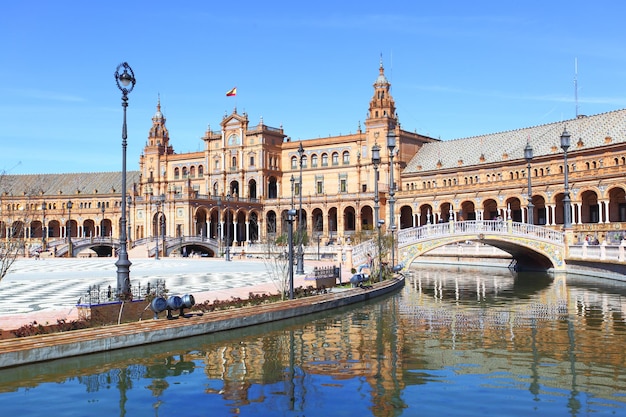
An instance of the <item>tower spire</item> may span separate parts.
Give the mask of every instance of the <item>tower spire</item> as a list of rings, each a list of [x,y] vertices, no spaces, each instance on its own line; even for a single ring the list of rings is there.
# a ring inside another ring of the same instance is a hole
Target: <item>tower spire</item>
[[[379,74],[373,85],[374,89],[374,95],[370,101],[368,117],[365,124],[368,125],[368,121],[375,120],[374,124],[380,124],[382,118],[384,123],[393,128],[397,122],[397,118],[395,104],[390,92],[391,85],[385,74],[381,52],[379,67]]]

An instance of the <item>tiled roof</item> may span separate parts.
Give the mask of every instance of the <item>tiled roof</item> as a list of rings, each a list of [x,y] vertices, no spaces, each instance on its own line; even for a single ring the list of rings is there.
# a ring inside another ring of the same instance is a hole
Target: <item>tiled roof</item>
[[[427,143],[418,151],[407,165],[404,173],[416,173],[435,170],[478,165],[486,163],[502,162],[508,160],[519,160],[524,158],[524,148],[529,139],[535,157],[562,153],[560,146],[560,137],[565,127],[571,136],[571,143],[569,151],[584,150],[610,144],[626,143],[626,109],[615,111],[542,125],[503,132],[452,140]],[[606,141],[610,136],[610,142]]]
[[[46,195],[56,197],[63,195],[68,196],[121,193],[122,172],[100,172],[98,173],[81,173],[47,174],[7,175],[0,176],[0,195],[19,196],[30,195],[35,196]],[[139,183],[140,171],[127,171],[127,188],[131,190],[133,183]]]

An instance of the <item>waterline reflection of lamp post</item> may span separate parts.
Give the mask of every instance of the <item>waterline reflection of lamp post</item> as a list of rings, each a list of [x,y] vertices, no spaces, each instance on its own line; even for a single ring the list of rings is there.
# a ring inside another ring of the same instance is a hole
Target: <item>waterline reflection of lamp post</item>
[[[292,208],[287,213],[287,221],[289,225],[288,230],[288,251],[289,273],[289,299],[294,299],[294,279],[293,262],[294,258],[293,241],[293,225],[294,217],[296,214],[296,210]]]
[[[527,144],[524,149],[524,156],[527,163],[528,188],[528,203],[527,208],[528,212],[527,221],[528,224],[534,224],[534,206],[532,202],[532,194],[531,171],[531,162],[533,158],[533,149],[528,140]]]
[[[563,200],[564,212],[564,228],[567,229],[571,228],[571,204],[569,188],[568,181],[568,172],[567,151],[570,145],[570,135],[565,128],[560,138],[561,147],[564,152],[564,196]]]
[[[71,200],[67,202],[68,214],[67,234],[68,236],[68,257],[73,257],[73,251],[71,237],[71,210],[73,206],[73,204]]]
[[[389,201],[390,213],[389,226],[391,233],[391,265],[393,269],[395,262],[395,246],[394,242],[395,220],[395,195],[394,174],[393,155],[395,151],[396,143],[396,139],[395,132],[392,130],[388,132],[387,139],[387,146],[389,150],[390,165],[389,186]]]
[[[299,187],[298,191],[299,193],[299,200],[298,223],[298,252],[297,267],[296,274],[304,274],[304,267],[303,260],[304,262],[303,239],[302,216],[302,196],[303,192],[302,187],[303,186],[302,175],[304,149],[301,140],[298,148],[299,160],[299,166],[300,170]]]
[[[386,222],[382,219],[381,219],[377,221],[378,235],[378,244],[379,266],[379,282],[382,282],[383,278],[382,265],[382,256],[381,235],[381,229],[382,225]]]
[[[122,187],[121,203],[120,246],[118,260],[116,263],[117,271],[117,295],[120,300],[131,299],[130,277],[129,276],[131,263],[128,258],[127,247],[126,224],[126,169],[127,135],[126,112],[128,104],[128,95],[133,89],[136,83],[134,73],[128,64],[125,62],[118,66],[114,75],[117,86],[122,93],[123,120],[122,131]]]

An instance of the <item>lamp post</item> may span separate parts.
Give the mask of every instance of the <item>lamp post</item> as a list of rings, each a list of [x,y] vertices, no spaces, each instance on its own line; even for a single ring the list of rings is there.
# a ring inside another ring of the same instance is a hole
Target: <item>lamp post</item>
[[[71,211],[73,204],[71,200],[67,202],[68,214],[67,234],[68,236],[68,257],[73,257],[73,251],[71,237]]]
[[[564,152],[564,196],[563,200],[564,212],[564,228],[567,229],[571,228],[571,204],[568,181],[568,172],[567,151],[570,145],[570,135],[565,128],[560,138],[561,147]]]
[[[534,224],[534,206],[532,202],[532,194],[531,171],[531,162],[533,158],[533,149],[528,140],[527,144],[524,149],[524,156],[527,163],[528,190],[528,203],[527,208],[528,212],[527,221],[528,224]]]
[[[218,209],[217,214],[216,237],[218,245],[218,255],[216,256],[221,256],[221,248],[223,232],[223,229],[221,225],[222,223],[221,199],[218,195],[217,199],[217,203]]]
[[[390,211],[389,228],[391,232],[391,263],[392,269],[395,264],[395,246],[394,242],[395,220],[395,195],[394,172],[393,158],[396,145],[396,138],[394,130],[389,130],[387,137],[387,146],[389,150],[390,165],[389,186],[389,203]]]
[[[381,235],[381,228],[384,223],[385,223],[384,219],[381,219],[377,221],[378,234],[378,245],[379,267],[379,282],[382,282],[383,278],[382,265],[382,256]]]
[[[161,228],[161,208],[164,203],[165,195],[161,194],[161,195],[154,197],[155,202],[157,209],[156,214],[156,218],[154,224],[154,228],[156,229],[156,233],[155,260],[159,260],[160,253],[159,244],[159,240]]]
[[[228,223],[229,219],[230,212],[229,204],[231,196],[229,192],[226,197],[227,202],[226,213],[225,225],[227,233],[226,243],[225,254],[225,260],[227,261],[231,261],[230,254],[230,227]]]
[[[296,274],[304,274],[304,259],[303,240],[302,209],[302,196],[303,192],[302,187],[303,187],[302,174],[303,163],[304,149],[301,140],[298,148],[299,160],[300,175],[299,182],[299,199],[298,222],[298,252],[297,267]]]
[[[134,72],[128,64],[125,62],[118,66],[114,75],[117,86],[122,93],[123,122],[122,127],[122,182],[121,186],[122,190],[121,201],[120,247],[118,259],[116,263],[117,271],[117,296],[119,300],[131,299],[130,278],[129,276],[131,263],[128,258],[127,248],[126,223],[126,169],[127,135],[126,112],[128,104],[128,95],[133,89],[136,83]]]
[[[130,221],[131,215],[130,215],[132,200],[131,195],[127,196],[127,200],[128,225],[127,224],[128,229],[127,232],[128,244],[131,245],[131,240],[132,242],[131,235],[131,219]]]
[[[289,299],[294,299],[294,281],[293,260],[294,256],[293,245],[293,225],[294,217],[296,214],[296,210],[292,208],[287,213],[287,221],[289,225],[288,230],[288,251],[289,273]]]
[[[42,251],[46,251],[46,236],[45,217],[45,213],[47,206],[46,202],[44,201],[41,206],[42,211],[43,215],[42,220]]]
[[[101,224],[101,237],[104,238],[105,236],[104,224],[105,216],[105,204],[103,201],[101,204],[102,219]]]
[[[161,257],[164,258],[167,256],[167,249],[165,245],[165,203],[163,203],[163,207],[161,209],[161,218],[159,222],[159,223],[161,227],[161,249],[163,252]],[[163,196],[163,200],[165,200],[165,196]]]
[[[380,156],[380,148],[376,143],[372,148],[372,163],[374,167],[374,203],[375,218],[374,220],[376,224],[378,224],[379,218],[379,204],[378,181],[378,167],[381,161]]]
[[[292,175],[290,180],[291,184],[291,207],[293,210],[294,206],[294,187],[295,177]]]

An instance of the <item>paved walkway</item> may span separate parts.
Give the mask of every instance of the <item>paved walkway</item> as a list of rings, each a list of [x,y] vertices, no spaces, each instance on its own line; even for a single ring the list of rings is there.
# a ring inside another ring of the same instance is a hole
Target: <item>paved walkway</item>
[[[57,319],[76,320],[78,316],[76,305],[90,286],[98,285],[103,289],[109,286],[116,287],[116,258],[63,259],[53,258],[49,259],[20,259],[15,262],[11,270],[0,283],[0,329],[5,331],[15,329],[35,321],[41,324],[56,323]],[[131,259],[130,277],[132,286],[139,284],[143,287],[155,284],[157,279],[165,280],[168,293],[172,295],[193,294],[197,303],[217,300],[227,300],[233,297],[247,298],[250,292],[279,293],[279,286],[263,259],[235,259],[229,263],[222,259],[204,258],[165,258],[160,260],[150,259]],[[305,274],[310,272],[316,266],[333,266],[329,261],[307,261],[305,263]],[[294,269],[294,288],[311,285],[310,281],[305,281],[305,275],[296,275]],[[344,268],[341,273],[344,280],[350,280],[350,272]]]

